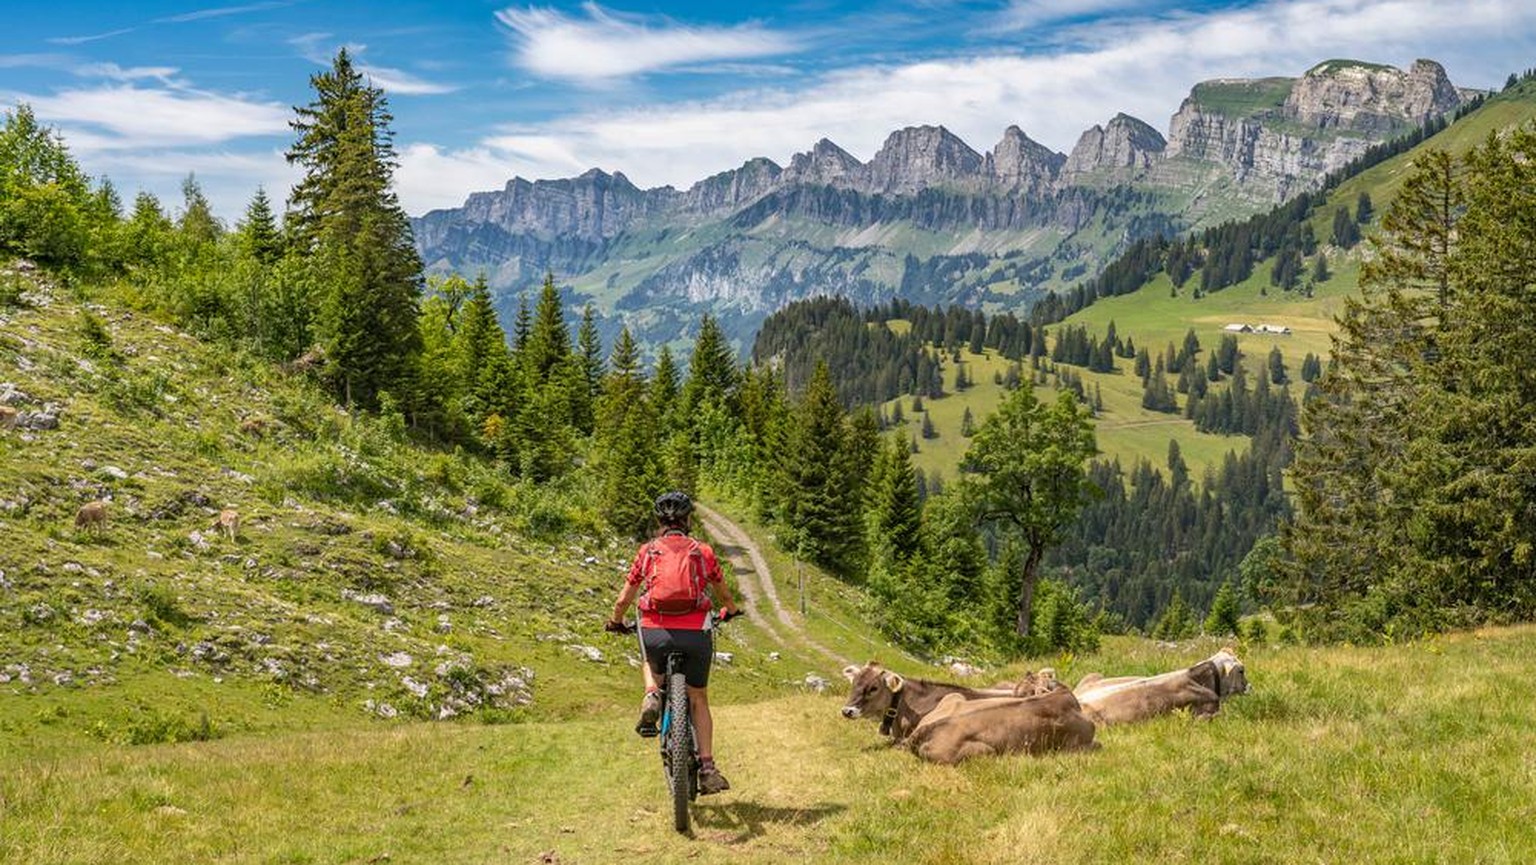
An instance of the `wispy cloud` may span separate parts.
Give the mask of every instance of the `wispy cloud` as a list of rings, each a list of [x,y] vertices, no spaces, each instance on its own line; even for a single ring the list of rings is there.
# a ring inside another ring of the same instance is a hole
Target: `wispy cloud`
[[[405,95],[428,95],[449,93],[458,90],[457,86],[428,81],[412,74],[401,70],[369,64],[358,64],[359,71],[372,81],[374,85],[390,93]]]
[[[168,82],[180,70],[175,67],[122,67],[115,63],[108,62],[104,63],[90,63],[73,66],[70,70],[79,77],[96,77],[125,82],[147,79],[154,79]]]
[[[53,44],[68,45],[78,45],[106,39],[134,32],[137,27],[128,27],[91,35],[72,36],[48,38],[46,41]]]
[[[592,2],[584,5],[585,18],[572,17],[552,9],[510,7],[495,14],[512,35],[515,64],[540,76],[591,83],[715,61],[743,60],[789,54],[802,50],[797,39],[752,23],[728,27],[687,26],[667,20],[622,16],[609,12]]]
[[[376,86],[388,92],[401,95],[433,95],[449,93],[459,90],[457,86],[428,80],[402,70],[368,63],[362,60],[367,51],[367,45],[358,43],[335,44],[330,33],[312,32],[290,39],[289,43],[297,48],[302,57],[320,66],[329,66],[336,51],[344,46],[351,55],[356,68]]]
[[[1070,21],[1115,12],[1135,11],[1144,12],[1166,4],[1166,2],[1149,3],[1142,0],[1014,0],[991,23],[1005,30],[1018,30],[1056,22]]]
[[[206,19],[274,9],[292,5],[292,2],[279,2],[275,1],[235,6],[208,8],[180,14],[153,19],[155,23],[182,23]]]
[[[623,171],[640,185],[688,184],[753,157],[767,156],[781,163],[825,135],[864,160],[870,158],[893,129],[916,124],[943,124],[979,149],[991,148],[1007,125],[1016,123],[1033,137],[1058,150],[1069,150],[1082,130],[1123,110],[1162,128],[1194,83],[1214,77],[1296,75],[1323,59],[1342,56],[1404,65],[1423,55],[1443,61],[1458,84],[1482,87],[1500,82],[1509,69],[1524,68],[1536,50],[1536,5],[1516,0],[1470,0],[1451,6],[1432,0],[1273,0],[1244,9],[1111,20],[1072,26],[1061,51],[1027,57],[997,49],[985,56],[837,70],[804,88],[756,86],[709,99],[577,112],[550,121],[509,127],[465,149],[405,149],[400,174],[429,177],[428,169],[465,186],[421,183],[402,190],[402,201],[413,211],[457,204],[471,190],[501,187],[512,172],[527,177],[569,176],[591,166]],[[1465,70],[1484,70],[1494,68],[1484,81],[1466,79]]]
[[[126,150],[216,144],[242,138],[287,134],[290,109],[278,103],[254,102],[237,97],[178,88],[143,88],[130,83],[96,88],[65,90],[49,96],[25,96],[40,118],[63,129],[72,148],[79,151]]]

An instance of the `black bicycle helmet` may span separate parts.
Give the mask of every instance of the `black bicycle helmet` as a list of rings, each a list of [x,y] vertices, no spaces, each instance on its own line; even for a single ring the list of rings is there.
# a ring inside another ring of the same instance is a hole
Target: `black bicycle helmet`
[[[655,500],[654,511],[658,522],[665,527],[685,527],[693,509],[693,505],[688,495],[680,491],[672,491],[663,494]]]

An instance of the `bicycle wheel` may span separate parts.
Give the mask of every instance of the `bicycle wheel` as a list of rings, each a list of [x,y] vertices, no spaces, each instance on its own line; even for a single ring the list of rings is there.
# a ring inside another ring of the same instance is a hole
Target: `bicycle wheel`
[[[681,672],[673,672],[668,676],[668,713],[670,717],[665,748],[667,757],[668,779],[674,807],[674,821],[676,830],[681,833],[689,832],[689,803],[691,796],[691,778],[693,759],[692,725],[690,720],[687,691],[684,676]]]

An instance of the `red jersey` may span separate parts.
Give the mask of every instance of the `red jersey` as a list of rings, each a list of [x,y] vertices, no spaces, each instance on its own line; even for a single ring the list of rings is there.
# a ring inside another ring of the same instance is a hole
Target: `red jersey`
[[[640,609],[640,626],[646,628],[658,628],[678,630],[704,630],[706,618],[710,607],[710,600],[706,592],[703,606],[699,609],[683,614],[671,615]],[[716,554],[708,543],[697,542],[703,563],[703,580],[706,587],[720,583],[724,579]],[[640,585],[644,578],[643,568],[647,550],[652,542],[647,542],[639,547],[626,578],[628,585]],[[687,537],[681,533],[668,533],[674,536]]]

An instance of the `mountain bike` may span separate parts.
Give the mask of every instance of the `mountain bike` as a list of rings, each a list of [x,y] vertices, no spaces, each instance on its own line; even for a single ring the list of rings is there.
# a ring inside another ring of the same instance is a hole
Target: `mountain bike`
[[[659,691],[662,696],[662,713],[654,735],[660,739],[660,752],[664,774],[673,806],[674,826],[679,833],[688,833],[690,829],[689,805],[698,796],[698,776],[700,765],[683,665],[686,656],[677,652],[668,652],[664,675],[660,678]],[[743,615],[739,611],[732,615],[711,616],[713,624],[722,624]],[[636,634],[640,628],[637,624],[627,623],[615,633]]]

